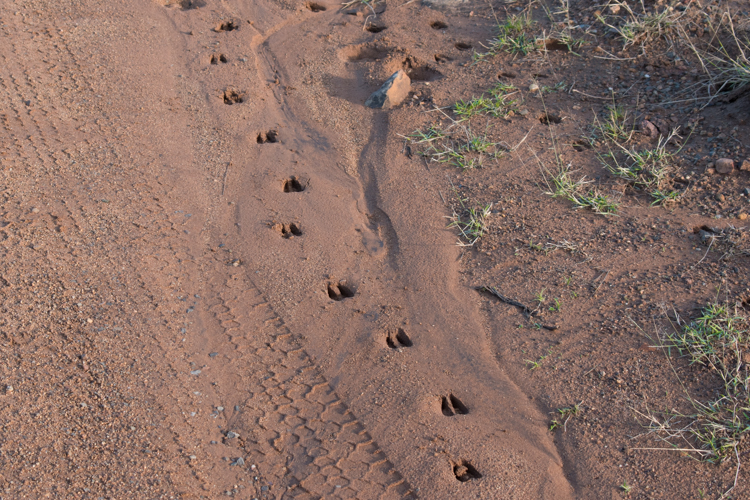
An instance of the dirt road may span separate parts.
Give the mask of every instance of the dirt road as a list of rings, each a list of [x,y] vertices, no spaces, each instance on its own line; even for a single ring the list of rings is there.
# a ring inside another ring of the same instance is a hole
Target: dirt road
[[[5,498],[282,498],[570,498],[572,494],[544,416],[502,371],[480,326],[477,293],[459,283],[455,235],[445,229],[442,205],[422,162],[408,162],[394,127],[408,115],[366,109],[362,104],[374,86],[409,59],[417,69],[429,55],[418,47],[419,30],[398,40],[398,46],[365,45],[375,34],[363,29],[363,17],[342,12],[335,5],[236,0],[159,2],[9,0],[0,4],[0,162],[1,339],[0,484]],[[404,9],[378,19],[430,25],[429,9]],[[416,78],[427,82],[436,75],[425,65]]]

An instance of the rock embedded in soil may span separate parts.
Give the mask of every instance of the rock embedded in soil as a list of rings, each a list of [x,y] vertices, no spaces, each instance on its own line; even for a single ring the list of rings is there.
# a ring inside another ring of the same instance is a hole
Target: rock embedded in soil
[[[717,160],[715,164],[715,168],[718,173],[726,175],[731,173],[734,169],[734,161],[731,159],[724,158]]]
[[[659,134],[658,130],[654,124],[648,120],[643,120],[640,125],[641,132],[646,136],[653,138],[658,138]]]
[[[390,109],[400,104],[407,96],[411,88],[411,80],[402,69],[395,73],[375,92],[366,100],[365,105],[372,108]]]
[[[750,159],[744,159],[742,163],[739,168],[742,171],[750,171]]]

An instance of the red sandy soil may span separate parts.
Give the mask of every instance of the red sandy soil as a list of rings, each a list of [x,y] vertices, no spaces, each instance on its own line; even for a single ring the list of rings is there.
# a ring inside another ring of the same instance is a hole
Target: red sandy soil
[[[421,498],[426,499],[717,498],[735,484],[736,460],[713,466],[676,452],[640,450],[666,446],[647,432],[639,411],[690,411],[680,381],[696,396],[711,394],[721,385],[709,371],[651,346],[676,312],[686,318],[717,296],[748,305],[748,258],[742,232],[735,247],[709,248],[698,232],[701,227],[739,231],[747,225],[749,172],[713,173],[708,164],[725,155],[739,162],[748,157],[748,95],[711,106],[667,104],[669,85],[645,89],[644,76],[688,84],[700,76],[659,48],[625,62],[595,57],[620,50],[615,41],[590,35],[579,56],[555,49],[537,58],[498,54],[473,65],[472,54],[496,33],[497,20],[527,5],[463,3],[453,8],[390,2],[341,8],[339,4],[256,0],[107,1],[4,0],[0,6],[0,492],[1,498]],[[671,174],[683,195],[677,205],[651,207],[648,197],[610,177],[579,138],[611,100],[611,90],[634,86],[622,102],[660,127],[699,125]],[[520,89],[524,114],[472,122],[473,128],[518,149],[473,171],[431,161],[403,137],[432,124],[451,125],[451,105],[486,92],[499,79]],[[555,165],[555,150],[623,203],[616,217],[602,217],[545,194],[543,165]],[[493,203],[488,233],[472,247],[460,246],[446,216],[460,209],[459,197],[472,205]],[[410,73],[413,91],[404,104],[389,111],[364,108],[364,100],[398,68]],[[528,307],[542,288],[547,299],[534,318],[476,288],[489,285]],[[558,409],[580,403],[581,411],[561,429],[548,429]],[[749,498],[746,467],[741,467],[732,498]],[[542,94],[527,90],[533,82],[549,86],[564,81],[567,89]],[[596,4],[570,2],[575,15],[593,17]],[[544,12],[533,4],[528,11],[544,26]],[[576,250],[539,246],[572,242]],[[736,453],[741,462],[749,450],[744,441]]]

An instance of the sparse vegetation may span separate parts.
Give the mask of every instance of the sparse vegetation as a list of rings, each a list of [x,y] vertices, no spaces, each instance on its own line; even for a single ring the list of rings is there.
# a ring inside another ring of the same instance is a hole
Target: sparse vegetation
[[[417,130],[408,136],[404,137],[407,141],[417,145],[427,146],[419,153],[432,161],[451,164],[464,170],[482,167],[486,159],[498,159],[504,155],[506,148],[498,143],[490,141],[486,135],[475,135],[468,126],[462,125],[460,121],[454,121],[452,125],[445,130],[431,124],[426,130]],[[457,130],[457,132],[449,133],[451,129]],[[474,111],[463,111],[470,114]]]
[[[490,97],[483,95],[472,99],[468,101],[459,101],[454,106],[454,111],[457,116],[462,119],[468,119],[478,115],[488,115],[494,117],[500,117],[504,118],[516,112],[519,100],[510,98],[519,91],[511,85],[500,83],[490,91]]]
[[[515,55],[520,55],[524,56],[537,49],[536,38],[528,34],[528,30],[535,24],[529,14],[524,14],[512,15],[507,17],[504,22],[498,25],[498,35],[487,43],[487,47],[488,51],[484,53],[475,53],[474,58],[478,60],[504,52]]]
[[[561,197],[566,199],[574,204],[575,208],[587,208],[601,215],[613,215],[617,213],[619,207],[619,203],[602,193],[597,188],[587,186],[592,183],[583,176],[577,180],[573,180],[572,173],[568,167],[561,167],[555,175],[545,175],[545,181],[549,190],[545,193],[555,197]]]
[[[465,207],[464,201],[459,196],[459,200],[461,207],[461,213],[454,210],[453,215],[448,217],[451,221],[448,228],[458,228],[461,239],[456,243],[460,246],[473,246],[487,231],[487,219],[491,212],[492,204],[470,208]]]
[[[570,407],[561,408],[556,411],[557,416],[550,421],[549,430],[554,431],[561,427],[563,428],[564,432],[567,432],[567,424],[569,420],[573,417],[578,415],[581,410],[581,402]]]
[[[688,415],[675,411],[670,411],[659,413],[648,410],[636,413],[648,420],[648,434],[653,435],[669,446],[665,449],[687,453],[705,461],[718,464],[736,458],[738,476],[740,463],[737,447],[750,430],[750,372],[745,362],[746,357],[750,351],[750,324],[746,315],[728,304],[713,303],[706,306],[700,316],[688,322],[684,322],[678,317],[673,329],[661,337],[660,346],[665,349],[669,360],[669,352],[674,349],[691,363],[702,366],[710,372],[716,374],[723,382],[723,391],[716,399],[706,402],[698,401],[685,390],[686,397],[696,412]]]

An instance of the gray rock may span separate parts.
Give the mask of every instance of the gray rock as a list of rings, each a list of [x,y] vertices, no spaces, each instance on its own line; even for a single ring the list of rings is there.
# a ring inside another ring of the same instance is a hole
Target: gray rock
[[[234,466],[241,466],[245,464],[244,458],[240,457],[238,458],[237,458],[229,465]]]
[[[365,105],[371,108],[378,108],[387,109],[395,107],[403,101],[407,96],[410,90],[411,80],[402,69],[395,73],[375,92],[366,100]]]

